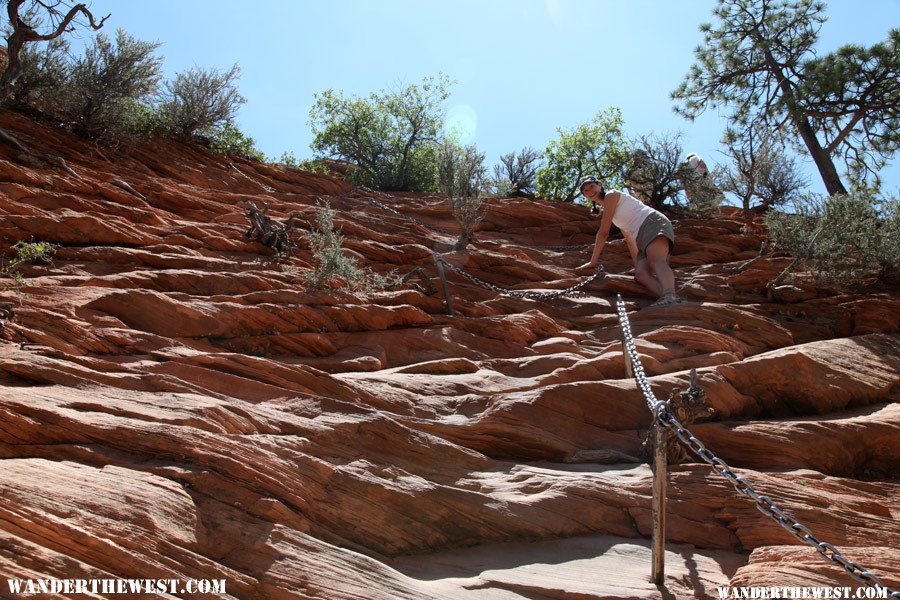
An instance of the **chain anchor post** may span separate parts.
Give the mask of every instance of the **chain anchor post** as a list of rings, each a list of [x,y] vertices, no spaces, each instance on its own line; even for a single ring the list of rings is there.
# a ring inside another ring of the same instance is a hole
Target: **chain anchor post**
[[[454,316],[454,312],[452,298],[450,294],[445,272],[443,260],[436,252],[433,256],[439,275],[447,309],[447,314],[450,316]]]
[[[651,541],[652,551],[651,582],[657,585],[663,585],[665,577],[665,552],[666,530],[665,526],[667,485],[667,460],[668,430],[659,420],[666,410],[666,405],[661,403],[659,410],[655,411],[653,426],[654,453],[653,468],[652,501],[652,524]]]

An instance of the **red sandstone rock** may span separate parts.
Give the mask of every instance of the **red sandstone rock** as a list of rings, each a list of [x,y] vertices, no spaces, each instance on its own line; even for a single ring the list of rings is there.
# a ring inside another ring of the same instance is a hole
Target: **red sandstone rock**
[[[891,559],[900,544],[898,372],[900,303],[895,289],[853,293],[807,288],[768,295],[766,286],[792,259],[757,255],[764,235],[758,223],[726,209],[715,219],[677,219],[673,266],[689,305],[643,310],[653,299],[633,279],[625,243],[614,239],[602,257],[609,276],[573,296],[545,302],[504,296],[449,273],[456,317],[448,316],[441,292],[430,297],[408,285],[370,295],[304,290],[300,275],[311,267],[312,255],[301,238],[297,256],[278,262],[267,247],[244,238],[246,202],[265,203],[276,220],[297,213],[309,220],[320,197],[330,199],[350,252],[376,272],[405,274],[418,265],[438,284],[433,253],[488,283],[515,290],[562,290],[575,284],[590,250],[550,246],[591,244],[598,220],[580,206],[519,199],[491,200],[476,243],[463,252],[449,253],[456,237],[427,227],[457,230],[448,206],[438,195],[383,194],[303,171],[214,155],[201,148],[159,139],[116,155],[11,112],[0,112],[0,124],[37,149],[62,155],[77,175],[19,165],[11,149],[0,145],[0,234],[5,244],[34,239],[61,244],[52,265],[23,265],[24,287],[4,283],[0,368],[0,577],[223,579],[232,598],[717,598],[716,586],[857,585],[787,533],[697,457],[670,469],[666,588],[648,584],[651,475],[640,451],[652,415],[635,383],[626,378],[614,295],[624,295],[641,359],[657,398],[686,387],[693,367],[716,413],[689,427],[705,445],[817,535],[898,588],[900,575]],[[373,204],[373,199],[419,221],[413,222]]]

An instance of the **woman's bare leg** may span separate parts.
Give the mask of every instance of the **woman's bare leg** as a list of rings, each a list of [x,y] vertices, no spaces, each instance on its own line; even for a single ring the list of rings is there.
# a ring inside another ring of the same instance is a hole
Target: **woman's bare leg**
[[[646,261],[650,272],[660,287],[659,295],[661,296],[671,290],[674,294],[675,280],[674,275],[668,263],[670,246],[669,241],[665,236],[660,235],[653,240],[647,247],[645,252],[647,256]]]
[[[657,296],[661,296],[663,292],[663,289],[659,282],[652,274],[647,259],[641,259],[638,263],[635,272],[634,279],[647,288]]]

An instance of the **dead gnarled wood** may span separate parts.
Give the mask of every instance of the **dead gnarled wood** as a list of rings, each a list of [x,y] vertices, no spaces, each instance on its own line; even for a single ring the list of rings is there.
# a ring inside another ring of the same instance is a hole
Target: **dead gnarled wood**
[[[299,215],[293,213],[282,225],[266,215],[267,205],[262,202],[262,208],[258,207],[254,202],[250,201],[247,204],[247,217],[251,225],[244,235],[248,238],[255,240],[273,249],[277,257],[289,256],[298,250],[297,244],[292,239],[290,234],[296,228],[295,221]]]

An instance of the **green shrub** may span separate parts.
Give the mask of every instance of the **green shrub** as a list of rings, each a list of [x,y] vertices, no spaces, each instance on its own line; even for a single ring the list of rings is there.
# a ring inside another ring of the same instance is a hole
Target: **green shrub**
[[[98,34],[91,45],[86,48],[84,56],[77,58],[72,62],[68,76],[57,100],[57,111],[61,119],[76,132],[89,139],[124,140],[145,125],[146,112],[142,107],[156,93],[161,74],[161,59],[153,54],[160,44],[137,40],[122,30],[118,30],[114,44],[105,34]]]
[[[330,175],[334,175],[334,174],[325,161],[318,159],[308,159],[301,161],[297,164],[297,168],[301,169],[307,172]]]
[[[239,94],[236,84],[241,69],[235,64],[230,70],[224,72],[214,69],[192,68],[185,72],[177,74],[174,80],[166,83],[161,94],[162,100],[159,109],[164,116],[167,129],[180,138],[187,139],[196,132],[205,133],[232,123],[238,108],[247,100]]]
[[[301,163],[293,153],[294,152],[284,152],[281,156],[276,159],[273,159],[272,163],[281,164],[293,168],[300,168]]]
[[[22,69],[20,76],[16,80],[9,99],[10,104],[19,108],[30,108],[54,117],[58,107],[58,99],[65,85],[70,70],[68,57],[69,43],[63,38],[59,37],[51,40],[44,46],[37,46],[33,44],[26,44],[20,54]]]
[[[484,166],[484,154],[478,153],[474,145],[464,147],[451,140],[446,140],[439,146],[438,155],[437,177],[441,191],[447,195],[454,217],[460,225],[461,232],[458,240],[454,247],[454,251],[463,251],[470,242],[475,241],[475,230],[483,216],[484,200],[483,195],[487,172]]]
[[[856,193],[848,195],[837,195],[825,198],[815,195],[808,195],[795,204],[795,214],[776,212],[768,213],[766,220],[770,236],[776,248],[788,251],[798,259],[793,268],[807,268],[816,280],[843,285],[863,282],[875,278],[886,280],[895,277],[900,269],[900,201],[896,198],[881,200],[868,193]]]
[[[278,158],[273,160],[274,163],[279,164],[313,173],[328,174],[332,173],[325,161],[318,159],[309,159],[301,160],[296,157],[293,152],[285,152]]]
[[[244,135],[237,127],[230,123],[226,122],[220,126],[212,129],[209,133],[208,142],[210,149],[219,154],[227,155],[234,154],[252,160],[260,162],[265,162],[266,158],[263,152],[256,148],[254,140],[250,137]]]
[[[689,194],[686,207],[688,211],[701,215],[705,215],[710,213],[720,206],[724,200],[724,194],[718,187],[715,182],[718,176],[716,171],[707,176],[684,180],[684,187],[687,195]]]
[[[343,235],[335,230],[333,221],[335,212],[327,201],[317,206],[315,227],[306,234],[312,253],[314,268],[302,278],[310,289],[316,289],[337,284],[339,288],[344,290],[369,292],[387,287],[391,282],[389,277],[382,276],[359,266],[356,258],[344,255],[342,251]]]
[[[43,263],[47,264],[51,263],[58,246],[47,242],[30,242],[18,241],[11,248],[16,251],[16,257],[10,266],[12,269],[20,264],[29,263]]]
[[[13,280],[16,286],[16,292],[20,295],[22,294],[21,289],[26,283],[23,273],[14,270],[19,266],[28,263],[43,263],[47,264],[52,263],[52,258],[58,248],[57,245],[46,242],[30,242],[18,241],[10,248],[16,252],[15,258],[7,265],[3,267],[2,272],[10,276]]]

